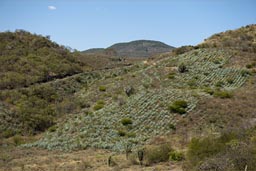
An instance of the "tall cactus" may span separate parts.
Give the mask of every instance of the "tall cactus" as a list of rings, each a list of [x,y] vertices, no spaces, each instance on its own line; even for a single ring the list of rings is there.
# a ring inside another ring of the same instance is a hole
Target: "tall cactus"
[[[140,162],[141,167],[142,166],[144,157],[144,150],[139,150],[138,153],[138,158]]]
[[[112,161],[112,156],[109,156],[108,161],[108,165],[110,168]]]
[[[131,144],[127,144],[125,148],[126,158],[127,160],[130,152],[131,153],[132,152],[131,148]]]

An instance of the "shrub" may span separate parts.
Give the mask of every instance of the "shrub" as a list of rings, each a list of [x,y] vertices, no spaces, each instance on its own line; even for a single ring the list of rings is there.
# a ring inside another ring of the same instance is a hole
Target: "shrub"
[[[222,99],[227,98],[231,98],[233,96],[231,92],[225,91],[215,91],[214,94],[215,97],[224,98]]]
[[[170,153],[169,160],[174,161],[181,161],[185,159],[183,158],[185,158],[183,153],[181,152],[175,151],[173,151]]]
[[[188,70],[184,63],[180,64],[178,67],[178,71],[181,73],[187,72]]]
[[[127,125],[129,125],[133,123],[131,119],[129,118],[123,118],[121,121],[122,124],[126,126]]]
[[[250,69],[256,66],[256,62],[252,62],[251,64],[247,64],[246,67],[248,69]]]
[[[96,105],[92,108],[96,111],[97,110],[103,109],[102,108],[104,107],[105,103],[104,101],[101,100],[97,101]]]
[[[93,108],[95,111],[98,110],[102,109],[104,106],[103,104],[96,104]]]
[[[217,59],[216,59],[212,62],[215,64],[221,64],[221,61]]]
[[[104,86],[100,86],[99,89],[99,91],[106,91],[106,87]]]
[[[185,114],[186,112],[186,110],[185,110],[188,106],[187,102],[183,100],[180,100],[176,101],[172,104],[169,106],[169,110],[172,112],[181,114]]]
[[[177,106],[171,106],[170,108],[173,112],[181,114],[185,114],[186,112],[187,111],[183,108],[181,108]]]
[[[98,103],[96,104],[100,104],[105,105],[105,102],[101,100],[100,100],[96,102]]]
[[[246,68],[250,69],[254,67],[253,66],[252,64],[248,64],[247,63]]]
[[[224,83],[225,82],[219,81],[214,85],[217,87],[223,87]]]
[[[170,123],[169,124],[169,128],[173,130],[176,130],[176,126],[174,124]]]
[[[168,74],[168,78],[170,79],[174,79],[175,78],[175,74],[176,73],[172,72]]]
[[[184,100],[177,100],[179,101],[175,101],[174,104],[175,105],[176,105],[183,108],[187,108],[188,106],[187,102]]]
[[[20,145],[25,143],[25,140],[21,137],[23,136],[17,135],[16,134],[13,138],[13,141],[16,146]]]
[[[126,88],[125,91],[125,92],[128,97],[135,93],[135,89],[131,86],[130,86]]]
[[[241,73],[241,75],[245,77],[246,76],[251,75],[251,73],[247,70],[242,70]]]
[[[126,134],[126,131],[122,130],[118,130],[118,135],[122,137],[125,136],[126,136],[127,132]]]
[[[50,132],[55,132],[58,127],[56,126],[58,125],[54,125],[52,126],[47,130]]]
[[[192,79],[188,81],[188,85],[192,88],[196,88],[197,86],[197,84],[196,79]]]
[[[192,46],[183,46],[178,48],[177,48],[172,51],[175,55],[179,55],[187,52],[193,50],[194,47]]]
[[[136,137],[136,133],[134,132],[128,132],[127,135],[127,137],[133,138]]]
[[[205,90],[204,88],[204,92],[209,94],[212,95],[214,94],[214,90],[210,88],[206,88]]]
[[[15,135],[15,131],[11,130],[10,131],[9,129],[5,131],[0,134],[0,137],[8,138],[14,136]]]
[[[233,84],[234,83],[234,79],[230,78],[228,78],[227,81],[229,84]]]
[[[147,147],[145,150],[145,161],[147,165],[151,165],[152,164],[161,162],[165,162],[169,160],[169,157],[170,153],[172,150],[171,146],[168,144],[162,144],[162,145],[150,147]]]

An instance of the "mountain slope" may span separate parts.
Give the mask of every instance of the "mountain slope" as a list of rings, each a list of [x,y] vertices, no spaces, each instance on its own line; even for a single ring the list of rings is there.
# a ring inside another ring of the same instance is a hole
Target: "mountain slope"
[[[22,30],[18,30],[15,32],[4,32],[0,33],[0,89],[12,89],[12,88],[28,86],[35,83],[40,82],[44,82],[51,79],[56,78],[64,77],[68,75],[72,75],[76,73],[82,72],[82,68],[79,63],[71,53],[64,47],[58,45],[50,41],[49,38],[37,35],[30,34],[30,33]]]
[[[158,41],[146,40],[136,40],[138,41],[134,41],[123,43],[118,43],[111,46],[105,49],[105,50],[101,48],[91,49],[82,52],[85,53],[102,53],[107,54],[111,53],[108,51],[112,51],[112,55],[120,57],[149,57],[153,55],[162,54],[160,53],[170,52],[170,51],[175,48],[168,45]]]
[[[137,66],[138,70],[129,72],[116,78],[107,78],[96,83],[88,89],[80,91],[78,94],[80,98],[91,102],[91,108],[87,109],[92,114],[81,113],[73,118],[70,118],[58,126],[56,132],[49,133],[41,140],[33,145],[50,149],[72,150],[89,147],[93,147],[110,149],[116,151],[122,151],[124,144],[132,144],[133,148],[137,148],[146,143],[153,137],[159,135],[164,135],[172,132],[170,125],[176,126],[177,122],[184,116],[188,115],[196,106],[198,101],[201,97],[208,96],[205,89],[210,89],[214,95],[220,93],[224,92],[229,94],[231,90],[234,90],[243,85],[248,77],[241,68],[223,67],[233,55],[232,51],[226,51],[210,49],[204,50],[194,50],[178,56],[164,59],[153,64],[142,64]],[[177,111],[169,111],[169,105],[184,99],[187,103],[186,109],[178,114]],[[128,96],[121,91],[131,85],[135,91],[134,95]],[[187,72],[182,72],[174,69],[184,64],[187,68]],[[131,125],[126,125],[122,124],[122,120],[128,117],[131,121]],[[104,85],[104,91],[98,88]],[[62,136],[58,136],[60,132]]]
[[[83,53],[88,54],[102,53],[103,53],[105,49],[103,48],[94,48],[90,49],[87,50],[81,52]]]
[[[219,47],[217,48],[230,47],[235,48],[243,51],[252,52],[256,53],[256,25],[254,24],[250,25],[248,25],[235,30],[230,30],[216,34],[206,39],[205,40],[202,44],[198,45],[201,47]]]
[[[247,69],[243,62],[239,65],[229,65],[241,55],[239,51],[231,48],[196,48],[177,56],[169,56],[157,61],[145,61],[134,66],[125,68],[126,72],[120,75],[99,80],[87,88],[77,92],[77,96],[82,100],[86,100],[90,103],[89,107],[85,108],[76,116],[68,119],[58,125],[56,131],[48,133],[39,141],[30,145],[50,149],[70,150],[81,149],[89,147],[104,148],[116,151],[122,151],[125,144],[131,144],[135,150],[143,145],[149,143],[151,137],[173,133],[179,122],[185,117],[190,116],[200,100],[204,99],[204,102],[211,98],[220,99],[227,99],[232,98],[234,92],[244,84],[251,76],[253,68]],[[186,101],[185,109],[178,107],[176,103],[182,103],[179,101]],[[128,90],[133,90],[130,95],[127,92]],[[123,124],[123,120],[127,120],[127,124]],[[250,58],[250,62],[256,59]],[[245,55],[249,57],[253,54]],[[245,117],[251,117],[251,113],[250,115]]]
[[[115,44],[109,47],[110,49],[114,49],[116,52],[118,56],[131,57],[150,57],[150,56],[162,53],[169,52],[174,48],[170,46],[158,41],[142,40],[136,40],[138,41],[134,41],[125,43],[121,43]]]
[[[42,131],[51,126],[36,142],[26,144],[22,147],[38,147],[51,150],[61,151],[68,151],[67,156],[72,151],[88,149],[94,152],[96,147],[107,153],[100,157],[95,153],[95,159],[99,163],[82,163],[85,167],[95,171],[101,165],[105,171],[107,161],[117,163],[116,167],[107,167],[107,169],[128,170],[138,170],[130,168],[139,164],[138,157],[138,151],[145,151],[143,164],[158,168],[159,162],[166,161],[165,166],[162,170],[172,170],[170,164],[177,163],[184,166],[183,169],[187,171],[232,170],[254,170],[256,161],[255,149],[256,111],[256,93],[255,89],[256,79],[256,56],[250,45],[254,43],[255,35],[246,41],[246,50],[241,49],[239,45],[243,44],[243,40],[234,44],[226,46],[222,37],[230,37],[230,32],[221,33],[215,46],[208,44],[178,48],[155,59],[151,58],[128,66],[117,68],[77,74],[73,76],[45,83],[37,84],[24,88],[0,91],[0,135],[10,129],[17,127],[13,134],[3,137],[8,137],[22,133],[24,125],[34,132]],[[239,37],[256,32],[253,25],[240,30]],[[79,166],[81,162],[76,157],[72,162],[72,168]],[[167,146],[175,149],[171,153],[166,150]],[[25,162],[28,169],[33,162]],[[158,160],[162,155],[166,156],[164,160]],[[13,137],[13,141],[17,144],[17,137]],[[178,162],[177,156],[185,162]],[[50,169],[58,167],[50,166],[44,166]],[[59,168],[63,167],[63,163],[58,163]],[[7,156],[2,156],[3,160],[8,160]],[[30,148],[29,150],[38,150],[38,148]],[[152,145],[160,147],[152,149]],[[20,163],[24,163],[24,159],[20,159]],[[174,158],[175,162],[170,162],[169,160]],[[122,158],[117,157],[121,152]],[[62,160],[67,160],[66,155]],[[151,158],[151,163],[146,159]],[[11,163],[15,165],[16,160]],[[147,166],[146,169],[153,170]],[[127,156],[126,160],[124,150]],[[26,150],[22,153],[26,154]],[[42,164],[38,162],[38,166]]]

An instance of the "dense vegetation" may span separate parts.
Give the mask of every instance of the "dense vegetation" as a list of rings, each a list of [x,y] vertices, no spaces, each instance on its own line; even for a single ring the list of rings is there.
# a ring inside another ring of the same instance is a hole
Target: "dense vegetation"
[[[82,72],[82,68],[79,63],[74,56],[70,53],[68,49],[53,42],[51,42],[49,36],[44,37],[39,35],[32,34],[28,32],[22,30],[18,30],[15,32],[4,32],[0,33],[0,89],[12,89],[14,88],[28,86],[35,83],[42,82],[46,82],[55,78],[62,78],[66,76],[71,75]]]
[[[31,86],[27,88],[22,88],[18,89],[1,91],[0,94],[1,103],[0,112],[1,123],[0,130],[0,137],[9,137],[16,134],[21,134],[25,135],[38,133],[43,131],[51,126],[55,123],[57,118],[66,114],[74,111],[80,108],[80,106],[84,106],[86,102],[81,102],[78,98],[74,97],[74,93],[94,80],[100,78],[99,74],[88,73],[84,73],[84,74],[71,77],[65,80],[60,80],[52,82],[36,85]]]
[[[185,164],[185,169],[190,171],[195,170],[208,170],[231,171],[235,171],[248,170],[254,170],[256,167],[256,145],[255,128],[247,130],[242,130],[244,131],[238,130],[229,132],[225,132],[219,137],[214,137],[213,135],[203,138],[196,138],[192,139],[188,146],[187,161]]]

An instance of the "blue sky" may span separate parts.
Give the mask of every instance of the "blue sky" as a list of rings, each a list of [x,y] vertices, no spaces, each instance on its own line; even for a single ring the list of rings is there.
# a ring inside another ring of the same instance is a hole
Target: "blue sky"
[[[250,24],[256,24],[256,0],[0,0],[0,31],[23,29],[37,34],[50,35],[52,40],[60,44],[68,46],[80,50],[96,47],[107,47],[115,43],[141,39],[159,40],[173,46],[178,47],[184,45],[195,45],[201,42],[206,38],[215,33],[231,29],[235,29]]]

